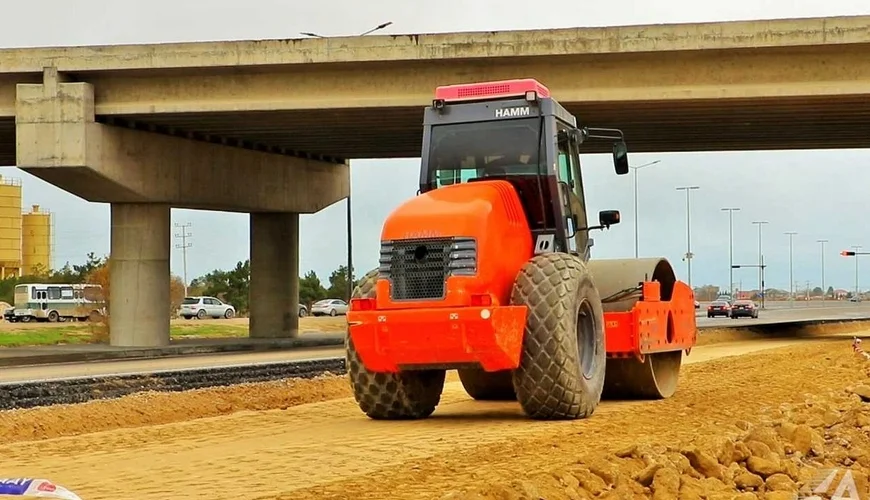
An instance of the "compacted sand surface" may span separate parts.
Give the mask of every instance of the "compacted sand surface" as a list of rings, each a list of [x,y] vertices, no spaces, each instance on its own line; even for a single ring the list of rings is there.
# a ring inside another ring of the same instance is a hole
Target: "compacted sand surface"
[[[486,403],[471,400],[451,372],[439,407],[432,417],[422,421],[380,422],[367,419],[356,407],[344,376],[327,376],[307,381],[287,381],[168,394],[149,393],[71,406],[0,412],[0,477],[44,477],[67,487],[86,499],[145,499],[466,498],[486,499],[595,498],[789,498],[825,466],[851,467],[865,489],[870,456],[867,437],[870,415],[861,398],[845,389],[861,390],[870,362],[853,354],[848,335],[828,338],[738,340],[696,347],[685,359],[678,392],[672,399],[657,401],[604,401],[590,419],[565,422],[542,422],[526,419],[515,402]]]

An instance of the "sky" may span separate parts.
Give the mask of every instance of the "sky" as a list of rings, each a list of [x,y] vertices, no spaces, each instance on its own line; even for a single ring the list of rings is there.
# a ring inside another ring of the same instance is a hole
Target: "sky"
[[[763,228],[767,287],[789,288],[791,262],[794,282],[819,286],[824,258],[825,284],[852,290],[855,285],[855,259],[841,257],[838,251],[858,244],[870,251],[865,219],[870,171],[870,151],[864,150],[634,154],[629,159],[635,167],[659,159],[659,164],[638,170],[638,220],[634,218],[633,177],[615,175],[608,155],[584,155],[581,160],[592,222],[598,210],[617,209],[623,213],[622,223],[594,236],[593,258],[634,257],[634,226],[638,223],[640,257],[667,257],[673,264],[680,279],[686,280],[686,196],[674,188],[684,185],[700,186],[691,196],[692,284],[729,286],[729,216],[721,207],[741,207],[733,216],[733,259],[735,264],[758,263],[758,228],[752,221],[769,221]],[[0,32],[0,48],[284,38],[297,37],[302,30],[332,36],[359,34],[386,21],[394,22],[382,34],[427,33],[719,21],[870,14],[867,0],[735,0],[728,2],[690,2],[686,0],[583,2],[572,0],[550,0],[531,4],[501,0],[410,2],[406,0],[303,2],[268,0],[227,1],[157,0],[34,0],[7,5],[3,11],[10,20]],[[417,191],[419,159],[351,161],[354,263],[358,276],[377,265],[379,230],[391,211]],[[12,167],[0,169],[1,175],[22,178],[24,205],[39,204],[55,213],[55,266],[83,261],[87,252],[109,253],[109,205],[87,202]],[[228,268],[249,257],[249,219],[247,215],[172,209],[173,224],[189,223],[188,279],[221,268]],[[300,270],[315,270],[325,283],[330,272],[346,261],[345,200],[318,213],[301,217]],[[734,270],[734,281],[747,290],[758,286],[757,269]],[[861,288],[870,288],[870,261],[858,263]],[[182,276],[182,250],[172,248],[171,269]],[[797,231],[790,260],[788,231]],[[818,239],[829,239],[823,256]]]

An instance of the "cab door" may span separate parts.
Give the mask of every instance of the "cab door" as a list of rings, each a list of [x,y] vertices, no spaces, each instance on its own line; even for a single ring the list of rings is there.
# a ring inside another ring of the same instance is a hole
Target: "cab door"
[[[581,256],[587,254],[587,247],[589,242],[588,223],[580,169],[578,148],[572,137],[568,126],[558,121],[557,130],[558,143],[557,148],[557,176],[560,183],[560,190],[566,199],[565,214],[568,219],[568,251]]]

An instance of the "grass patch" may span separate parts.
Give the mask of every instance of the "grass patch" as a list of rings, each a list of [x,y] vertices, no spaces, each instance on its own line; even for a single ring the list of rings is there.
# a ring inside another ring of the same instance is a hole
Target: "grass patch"
[[[248,329],[247,325],[217,325],[213,324],[197,325],[190,325],[185,324],[181,325],[170,325],[170,336],[173,338],[239,338],[248,336]]]
[[[53,328],[20,330],[16,331],[0,332],[0,347],[16,347],[73,344],[80,344],[88,342],[90,333],[87,329],[80,327],[74,327],[58,328]]]
[[[86,323],[81,325],[59,327],[55,325],[41,327],[35,326],[18,329],[0,330],[0,347],[27,347],[92,343],[92,331]],[[184,325],[170,325],[170,336],[175,339],[213,338],[244,338],[248,336],[248,330],[247,325],[215,325],[211,324],[199,325]]]

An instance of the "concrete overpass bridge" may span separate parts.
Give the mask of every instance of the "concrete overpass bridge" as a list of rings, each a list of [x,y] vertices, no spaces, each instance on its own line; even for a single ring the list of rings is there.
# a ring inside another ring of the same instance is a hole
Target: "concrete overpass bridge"
[[[811,19],[450,34],[0,50],[0,165],[15,165],[82,198],[112,204],[112,343],[116,345],[160,345],[168,342],[169,216],[170,207],[251,212],[252,308],[252,337],[294,336],[298,329],[295,307],[298,290],[298,213],[314,213],[348,196],[348,159],[419,156],[422,108],[430,102],[436,85],[524,77],[538,78],[586,125],[622,128],[632,152],[853,148],[867,147],[870,127],[870,16]]]

